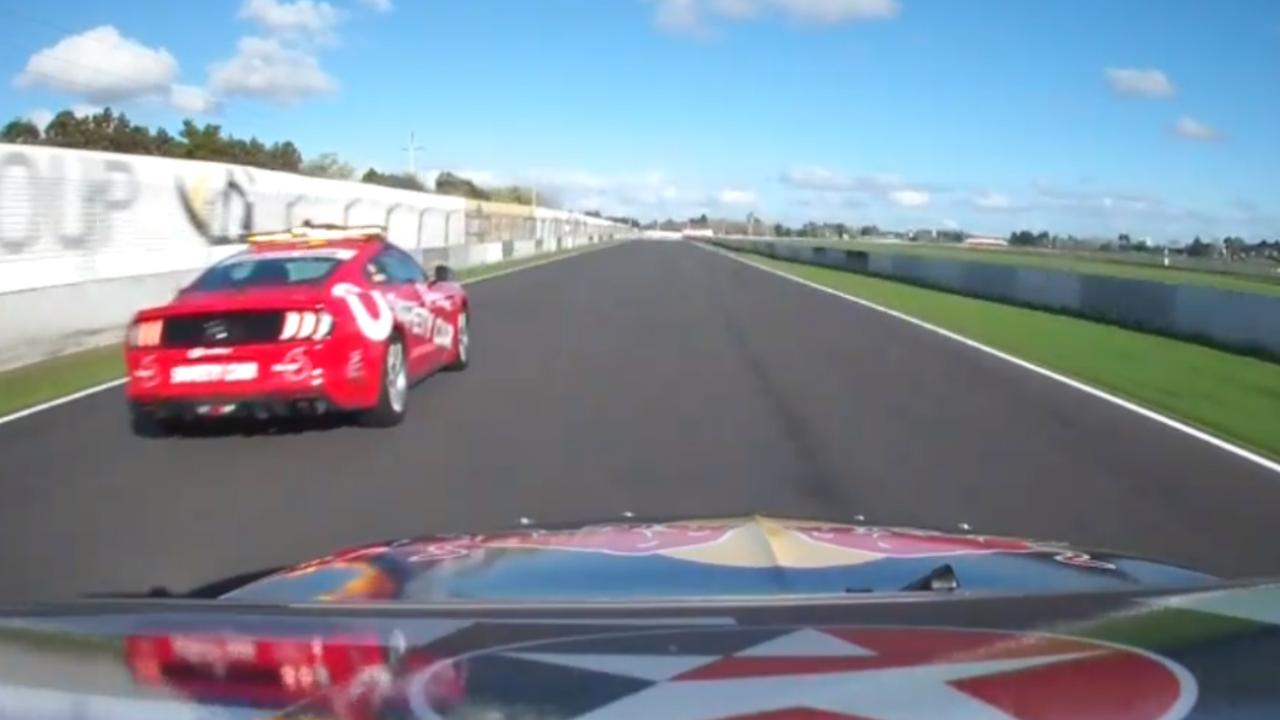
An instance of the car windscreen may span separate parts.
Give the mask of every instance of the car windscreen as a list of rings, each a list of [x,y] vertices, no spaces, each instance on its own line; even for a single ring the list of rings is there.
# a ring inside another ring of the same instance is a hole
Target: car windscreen
[[[187,288],[193,291],[214,291],[309,284],[323,281],[341,264],[342,259],[322,256],[280,257],[258,257],[246,256],[223,262],[210,268]]]

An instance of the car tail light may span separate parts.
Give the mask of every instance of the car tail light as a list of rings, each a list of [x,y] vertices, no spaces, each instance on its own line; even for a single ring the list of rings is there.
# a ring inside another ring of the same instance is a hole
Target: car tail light
[[[285,314],[284,321],[279,340],[302,340],[306,339],[319,340],[323,339],[331,333],[333,325],[333,318],[330,313],[323,311],[290,311]]]
[[[137,322],[130,326],[127,335],[127,342],[130,347],[156,347],[160,345],[163,332],[164,321],[160,319]]]

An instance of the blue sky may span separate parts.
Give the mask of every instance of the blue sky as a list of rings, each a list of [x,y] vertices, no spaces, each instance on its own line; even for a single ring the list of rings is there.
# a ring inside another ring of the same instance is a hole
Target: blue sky
[[[417,132],[419,168],[464,171],[483,181],[534,182],[569,206],[654,217],[702,212],[740,218],[750,212],[791,222],[811,219],[1004,233],[1022,227],[1104,236],[1124,232],[1176,241],[1205,233],[1280,237],[1280,7],[1272,0],[1070,0],[534,0],[246,0],[188,3],[67,1],[56,5],[0,0],[0,116],[29,115],[76,105],[122,107],[137,120],[174,126],[186,115],[221,124],[232,133],[296,141],[306,155],[333,150],[360,166],[406,169],[408,133]]]

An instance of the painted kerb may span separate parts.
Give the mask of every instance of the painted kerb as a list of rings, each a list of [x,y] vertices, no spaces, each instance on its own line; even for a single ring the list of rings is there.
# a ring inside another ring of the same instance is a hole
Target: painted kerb
[[[747,251],[768,257],[856,272],[990,300],[1065,313],[1133,329],[1195,341],[1227,350],[1280,360],[1280,297],[1200,286],[1081,274],[1069,271],[1020,267],[891,253],[872,253],[785,241],[720,238],[712,242],[727,249]]]

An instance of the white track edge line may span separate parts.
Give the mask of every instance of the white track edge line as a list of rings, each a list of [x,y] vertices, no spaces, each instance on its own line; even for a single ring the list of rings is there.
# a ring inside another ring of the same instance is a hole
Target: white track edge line
[[[51,408],[83,398],[123,384],[127,378],[119,378],[95,386],[78,391],[60,398],[56,398],[28,408],[20,410],[0,418],[0,425],[15,421]]]
[[[128,380],[122,377],[23,409],[0,418],[0,425],[7,424],[52,408],[78,400],[123,384]],[[600,243],[536,262],[461,281],[460,284],[467,285],[476,283],[505,275],[615,246],[622,242]]]
[[[914,317],[869,301],[749,260],[721,248],[695,243],[701,249],[718,254],[747,265],[886,314],[938,334],[999,358],[1135,413],[1177,431],[1207,443],[1280,475],[1280,464],[1250,450],[1232,443],[1198,428],[1098,388]]]

